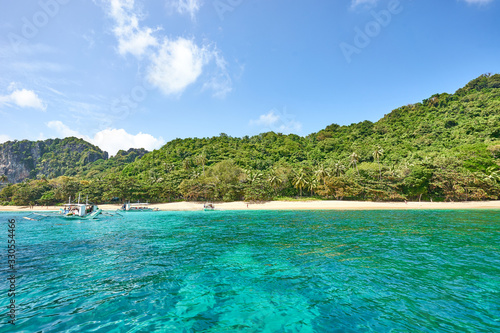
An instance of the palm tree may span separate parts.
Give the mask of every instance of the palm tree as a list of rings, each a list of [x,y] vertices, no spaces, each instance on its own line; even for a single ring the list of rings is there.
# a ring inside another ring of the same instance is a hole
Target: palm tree
[[[487,167],[486,173],[484,179],[492,182],[496,184],[500,182],[500,171],[498,170],[494,170],[497,168],[493,167],[489,167],[488,169]],[[1,180],[1,175],[0,178]]]
[[[272,188],[274,189],[276,195],[279,187],[282,183],[283,181],[282,179],[273,173],[269,175],[269,176],[267,179]]]
[[[245,170],[247,176],[251,183],[253,183],[261,179],[263,175],[261,172],[257,171],[249,170]]]
[[[379,178],[381,181],[381,170],[380,159],[383,155],[384,151],[383,150],[379,145],[378,148],[373,152],[373,156],[376,161],[377,159],[377,162],[379,166],[379,170],[380,174]]]
[[[318,181],[323,181],[323,184],[325,184],[325,180],[329,175],[329,173],[327,169],[325,169],[323,165],[320,165],[316,171],[315,172],[315,176]]]
[[[313,195],[314,189],[315,191],[318,186],[318,181],[319,181],[315,175],[313,175],[309,177],[309,181],[307,183],[307,188],[310,192],[312,197]]]
[[[345,167],[343,163],[341,161],[337,161],[333,166],[333,170],[334,174],[339,178],[343,171],[345,171]]]
[[[358,175],[359,176],[360,176],[359,171],[357,167],[357,163],[359,162],[359,155],[355,152],[353,152],[350,156],[350,165],[354,165],[357,171]]]
[[[168,164],[164,162],[163,165],[162,163],[165,172],[168,173],[174,170],[175,169],[175,165],[170,163],[171,164]]]
[[[196,160],[199,165],[202,165],[203,175],[204,176],[205,176],[205,172],[204,168],[206,164],[208,161],[205,150],[199,155],[198,155]]]
[[[152,184],[156,183],[159,177],[159,175],[154,169],[150,169],[148,173],[149,179],[151,183]]]
[[[306,179],[305,180],[306,175],[304,173],[302,168],[295,176],[294,181],[293,179],[293,184],[295,188],[299,189],[300,193],[301,198],[302,196],[302,190],[307,184],[308,183]]]
[[[8,181],[8,179],[6,175],[4,174],[5,175],[0,175],[0,183],[4,183]]]
[[[192,162],[190,158],[185,158],[182,163],[184,169],[186,170],[190,170],[191,166],[192,166]]]

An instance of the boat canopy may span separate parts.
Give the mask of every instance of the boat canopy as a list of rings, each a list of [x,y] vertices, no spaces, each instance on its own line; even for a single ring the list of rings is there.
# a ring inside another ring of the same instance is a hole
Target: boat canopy
[[[126,204],[125,205],[125,209],[128,210],[134,210],[145,209],[149,209],[149,204],[147,203],[128,203]]]
[[[63,211],[62,213],[66,215],[66,214],[70,214],[78,216],[83,217],[86,215],[86,211],[87,205],[85,204],[64,204],[63,207]]]

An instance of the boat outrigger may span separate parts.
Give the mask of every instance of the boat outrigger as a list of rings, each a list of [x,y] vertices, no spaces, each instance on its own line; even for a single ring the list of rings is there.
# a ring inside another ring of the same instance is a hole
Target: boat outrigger
[[[154,207],[149,207],[149,203],[141,203],[137,202],[139,203],[126,203],[119,209],[120,211],[133,212],[146,212],[159,211],[159,209]]]

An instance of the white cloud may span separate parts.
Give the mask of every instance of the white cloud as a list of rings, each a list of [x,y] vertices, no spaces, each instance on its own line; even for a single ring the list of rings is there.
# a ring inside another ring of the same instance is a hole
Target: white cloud
[[[11,68],[17,71],[24,72],[63,72],[69,69],[68,66],[53,62],[33,61],[28,62],[15,62],[9,65]]]
[[[492,2],[494,0],[463,0],[466,2],[470,4],[475,4],[482,5],[487,4]]]
[[[13,139],[10,136],[2,134],[0,134],[0,144],[8,141],[10,141]]]
[[[114,33],[118,41],[118,52],[123,55],[130,53],[141,60],[148,59],[146,76],[148,81],[166,95],[181,95],[187,87],[199,80],[203,81],[203,90],[208,89],[212,90],[214,97],[222,98],[232,90],[232,82],[225,60],[216,47],[208,43],[196,44],[194,40],[182,37],[172,38],[167,37],[157,38],[152,34],[162,29],[154,30],[148,27],[140,27],[141,18],[134,0],[107,0],[108,5],[108,14],[115,22]],[[179,13],[189,13],[193,18],[201,5],[201,0],[173,0],[172,3]],[[210,73],[202,75],[207,68]],[[208,66],[211,62],[213,66]]]
[[[273,125],[279,121],[280,118],[273,110],[268,113],[260,116],[258,120],[252,120],[250,121],[251,125],[259,125],[269,127]]]
[[[250,126],[260,126],[264,130],[268,131],[272,131],[282,133],[288,133],[301,131],[302,127],[302,124],[294,119],[295,117],[289,114],[285,111],[281,112],[275,110],[271,110],[266,114],[260,115],[258,120],[250,120]]]
[[[188,13],[191,17],[192,20],[194,20],[197,12],[198,12],[201,6],[201,1],[199,0],[174,0],[173,5],[180,14]]]
[[[157,39],[152,35],[154,30],[148,27],[140,27],[139,23],[140,18],[135,7],[134,0],[109,0],[109,14],[115,22],[115,26],[113,31],[118,40],[118,52],[122,55],[129,53],[137,57],[141,56],[146,52],[149,47],[158,45]]]
[[[91,49],[94,47],[95,43],[95,32],[92,28],[89,33],[90,34],[83,34],[82,37],[88,44],[88,48]]]
[[[371,7],[377,4],[378,0],[352,0],[351,3],[351,8],[355,8],[361,5],[365,6],[366,7]]]
[[[115,155],[118,150],[126,150],[130,148],[144,148],[150,151],[159,148],[165,144],[165,142],[162,137],[156,138],[149,134],[139,132],[138,134],[134,135],[128,133],[123,129],[107,129],[97,133],[91,142],[112,155]]]
[[[89,137],[84,136],[79,133],[78,131],[74,130],[73,130],[60,121],[51,121],[47,123],[47,127],[54,130],[60,135],[63,137],[74,137],[81,138],[88,141]]]
[[[49,46],[45,44],[35,43],[34,44],[21,42],[20,44],[16,45],[9,44],[9,46],[1,45],[0,52],[0,56],[8,58],[18,59],[21,56],[31,56],[33,55],[38,56],[42,54],[52,54],[57,52],[56,48]]]
[[[130,148],[143,148],[150,151],[159,148],[165,144],[163,137],[156,138],[149,134],[140,132],[135,135],[127,133],[124,129],[106,129],[98,132],[92,137],[80,134],[79,132],[72,129],[60,121],[51,121],[46,125],[51,129],[53,129],[59,136],[66,137],[72,136],[83,139],[99,147],[103,150],[108,152],[112,156],[116,154],[119,150],[127,150]]]
[[[168,95],[182,93],[187,86],[195,82],[201,74],[203,67],[208,61],[210,57],[210,52],[204,47],[199,47],[191,40],[180,38],[174,41],[166,39],[157,54],[152,56],[151,66],[149,67],[147,75],[149,82],[160,89],[164,93]]]
[[[63,93],[57,90],[47,86],[45,88],[58,95],[66,97],[67,96]]]
[[[157,53],[151,56],[151,63],[147,72],[147,80],[154,86],[158,88],[166,95],[180,95],[190,85],[197,81],[207,67],[211,68],[210,72],[204,77],[205,81],[203,85],[204,90],[208,89],[213,91],[213,97],[224,98],[232,89],[232,81],[227,69],[227,65],[225,60],[215,46],[208,45],[198,46],[193,40],[180,37],[176,40],[165,39]],[[212,66],[208,66],[211,62]]]
[[[205,82],[203,88],[205,89],[209,89],[214,91],[213,96],[219,98],[223,98],[232,91],[232,80],[227,69],[227,64],[225,60],[219,53],[217,50],[211,51],[211,55],[214,59],[216,66],[216,70],[211,76],[209,80]]]
[[[13,104],[23,108],[32,108],[41,110],[45,111],[47,107],[34,91],[30,90],[22,89],[15,89],[11,94],[7,95],[0,95],[0,104],[4,104],[8,105]],[[12,88],[16,85],[13,83],[11,83],[10,88]]]

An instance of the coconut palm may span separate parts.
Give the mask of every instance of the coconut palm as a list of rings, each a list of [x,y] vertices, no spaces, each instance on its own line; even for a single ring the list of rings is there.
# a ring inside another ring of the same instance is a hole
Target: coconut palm
[[[276,195],[278,190],[278,189],[281,185],[283,182],[283,180],[275,174],[273,173],[268,176],[267,180],[275,192]]]
[[[168,173],[174,170],[175,168],[175,164],[171,163],[167,163],[163,162],[162,165],[165,172]]]
[[[4,174],[5,175],[0,175],[0,183],[4,183],[8,181],[8,179],[6,175]]]
[[[489,167],[486,171],[487,173],[484,178],[484,179],[492,182],[496,184],[500,182],[500,171],[498,170],[494,170],[497,168],[493,167]],[[1,179],[1,175],[0,177]]]
[[[317,181],[322,181],[324,185],[325,184],[325,180],[329,175],[329,173],[327,169],[322,165],[320,165],[316,171],[314,176],[316,177]]]
[[[261,172],[257,171],[249,170],[245,170],[245,171],[247,175],[248,180],[252,183],[253,183],[260,180],[261,179],[263,175]]]
[[[202,166],[203,174],[204,177],[205,175],[205,166],[208,161],[205,150],[199,155],[197,156],[196,160],[198,164]]]
[[[381,170],[380,159],[383,155],[384,151],[383,150],[379,145],[378,148],[373,152],[373,156],[376,161],[377,159],[377,162],[379,166],[379,170],[380,174],[379,179],[381,179]]]
[[[159,177],[159,173],[157,173],[154,169],[150,169],[148,172],[148,177],[151,184],[152,184],[156,183]]]
[[[338,177],[345,171],[345,167],[343,163],[341,161],[337,161],[333,166],[333,173]]]
[[[184,169],[186,170],[190,170],[192,165],[192,160],[189,158],[185,158],[182,163]]]
[[[308,180],[306,185],[308,190],[310,191],[311,195],[312,196],[313,196],[313,192],[317,189],[318,185],[318,181],[319,181],[316,175],[311,175]]]
[[[294,181],[293,179],[293,184],[295,188],[299,189],[300,193],[301,198],[302,196],[302,190],[308,183],[306,179],[306,174],[305,176],[304,172],[302,168],[295,176]]]
[[[353,152],[350,156],[350,165],[354,165],[357,171],[358,175],[359,176],[360,176],[359,171],[357,165],[357,164],[359,161],[359,155],[355,152]]]

